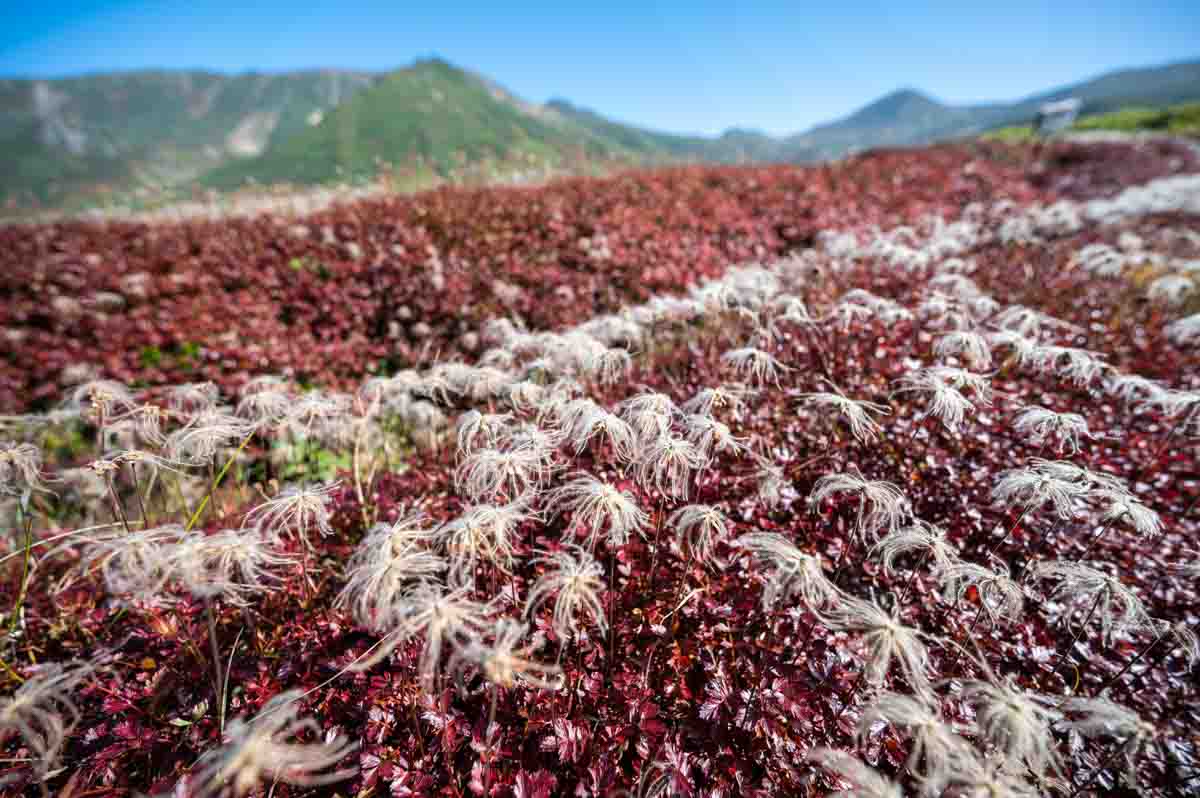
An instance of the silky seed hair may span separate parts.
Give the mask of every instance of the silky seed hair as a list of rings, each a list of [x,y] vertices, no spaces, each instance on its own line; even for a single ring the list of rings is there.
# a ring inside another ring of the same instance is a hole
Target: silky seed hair
[[[849,753],[832,749],[819,747],[811,749],[806,756],[807,761],[816,763],[842,780],[851,783],[851,788],[837,792],[836,795],[846,798],[903,798],[903,793],[900,787],[890,781]]]
[[[243,520],[243,528],[254,528],[271,541],[280,542],[292,533],[306,549],[312,549],[313,545],[309,535],[315,531],[322,537],[328,537],[333,531],[331,523],[332,515],[329,505],[333,495],[340,487],[340,483],[332,482],[327,484],[299,485],[287,485],[273,498],[253,508]]]
[[[1024,594],[1019,584],[1008,575],[976,563],[959,560],[939,568],[936,575],[942,586],[946,600],[959,604],[967,597],[971,587],[978,592],[979,610],[993,627],[1002,622],[1018,621],[1023,612]]]
[[[789,369],[773,357],[770,353],[754,347],[743,347],[725,352],[721,357],[722,364],[738,376],[757,386],[762,386],[768,383],[778,385],[781,375]]]
[[[879,535],[895,533],[911,515],[911,506],[899,487],[889,482],[877,480],[868,480],[857,473],[844,472],[823,475],[814,486],[809,501],[812,512],[817,512],[822,502],[838,493],[848,493],[858,497],[856,531],[863,536],[870,534]]]
[[[404,621],[406,592],[417,583],[436,580],[448,569],[448,562],[428,547],[434,539],[435,531],[429,527],[427,518],[421,513],[409,512],[392,524],[376,524],[361,541],[347,564],[347,578],[345,586],[335,601],[335,606],[348,608],[361,626],[379,632],[391,632]]]
[[[1050,592],[1050,596],[1086,613],[1099,622],[1105,643],[1111,645],[1114,637],[1152,626],[1152,621],[1141,599],[1118,578],[1083,563],[1059,560],[1037,563],[1029,573],[1033,581],[1051,581],[1055,583]]]
[[[943,358],[958,357],[973,369],[981,371],[991,368],[992,364],[991,348],[987,338],[983,333],[959,330],[947,333],[939,337],[934,344],[933,351],[936,356]]]
[[[533,517],[523,502],[516,502],[504,505],[477,505],[466,507],[457,518],[442,525],[436,534],[450,557],[449,577],[453,584],[473,584],[473,575],[478,562],[486,562],[506,574],[511,573],[515,554],[516,534],[521,524]]]
[[[417,635],[425,637],[418,665],[418,675],[423,689],[430,693],[437,689],[448,649],[453,657],[481,640],[484,634],[495,626],[496,599],[486,603],[474,600],[470,586],[445,587],[433,582],[417,581],[399,597],[395,612],[398,623],[384,638],[375,654],[352,667],[356,671],[368,670],[388,656],[396,647]]]
[[[265,704],[255,718],[235,717],[224,730],[225,743],[202,757],[196,764],[189,782],[195,789],[198,798],[242,798],[256,792],[262,785],[282,783],[304,788],[324,786],[348,779],[357,773],[358,767],[334,768],[360,745],[341,736],[328,737],[316,721],[299,715],[301,690],[293,690],[275,696]],[[299,742],[298,738],[308,735],[321,742]]]
[[[1114,702],[1103,694],[1092,698],[1080,696],[1068,698],[1062,703],[1068,717],[1061,723],[1088,738],[1102,737],[1114,739],[1125,762],[1124,779],[1129,786],[1136,789],[1138,785],[1137,772],[1138,758],[1160,738],[1160,731],[1152,724],[1143,720],[1135,711]]]
[[[1061,713],[1052,708],[1055,698],[1021,689],[1010,677],[1000,680],[983,661],[978,661],[988,678],[981,680],[965,680],[960,687],[963,699],[975,712],[972,732],[1002,755],[1007,767],[1018,773],[1026,767],[1041,779],[1048,770],[1061,774],[1061,762],[1050,726],[1061,717]]]
[[[708,462],[699,448],[687,440],[669,435],[663,435],[644,448],[634,465],[639,483],[647,490],[656,490],[666,498],[686,501],[689,495],[691,482],[695,473],[707,466]]]
[[[878,553],[885,572],[895,574],[895,560],[902,555],[919,552],[924,557],[928,557],[935,568],[944,568],[958,561],[957,549],[946,538],[944,529],[915,518],[911,522],[886,535],[872,547],[871,553]]]
[[[860,748],[865,747],[874,727],[881,723],[889,724],[907,733],[912,744],[905,765],[918,780],[921,794],[927,796],[940,796],[950,779],[950,774],[962,766],[963,760],[975,755],[970,743],[955,731],[952,725],[945,720],[941,712],[939,699],[933,693],[910,695],[893,692],[884,692],[873,700],[863,711],[858,722],[856,735]]]
[[[206,599],[219,598],[236,606],[245,607],[279,581],[278,571],[296,565],[296,559],[276,550],[268,539],[256,530],[224,530],[210,535],[198,534],[189,535],[174,546],[171,556],[175,579],[193,596]]]
[[[874,602],[845,597],[820,615],[822,622],[834,630],[858,634],[867,646],[867,661],[864,666],[867,683],[876,686],[883,685],[893,662],[897,662],[907,682],[918,692],[927,692],[931,689],[926,671],[928,666],[928,651],[922,639],[924,632],[901,624],[899,616],[900,608],[897,603],[889,612]]]
[[[588,549],[593,550],[602,533],[613,547],[625,546],[633,533],[645,538],[645,530],[650,517],[640,508],[632,494],[618,489],[586,473],[580,472],[561,486],[546,493],[546,503],[556,514],[571,513],[573,522],[586,529]]]
[[[846,421],[853,436],[861,443],[872,443],[882,435],[882,428],[872,419],[871,415],[885,415],[891,411],[886,406],[862,400],[851,399],[838,392],[818,392],[801,394],[799,398],[803,404],[821,408],[831,409]]]
[[[554,596],[552,627],[557,635],[564,640],[579,637],[588,627],[595,627],[601,636],[607,634],[607,619],[601,597],[605,587],[603,566],[584,548],[570,544],[563,549],[540,555],[533,562],[547,566],[547,570],[538,577],[526,599],[525,616],[529,617],[535,613]]]
[[[710,505],[693,504],[679,508],[668,517],[667,523],[677,534],[681,549],[703,564],[711,564],[719,541],[730,536],[731,520],[717,508]]]
[[[17,733],[30,751],[34,773],[42,780],[58,766],[64,745],[80,718],[80,712],[71,695],[80,684],[91,676],[95,669],[92,664],[78,662],[56,663],[52,662],[40,665],[34,674],[25,679],[11,696],[0,698],[0,729]],[[6,782],[0,779],[0,787]]]
[[[749,553],[756,568],[765,571],[762,607],[764,611],[770,611],[780,599],[787,600],[798,596],[811,611],[818,611],[829,603],[842,600],[845,596],[826,576],[819,556],[806,553],[778,533],[755,532],[742,535],[731,544]]]
[[[42,491],[46,489],[42,473],[42,452],[35,444],[10,442],[0,443],[0,496],[19,496],[28,491]]]
[[[926,408],[915,417],[918,421],[931,416],[937,419],[951,432],[956,432],[968,414],[974,410],[974,405],[956,388],[950,385],[935,375],[922,371],[901,378],[898,382],[898,388],[893,392],[893,396],[904,393],[916,394],[924,399]]]
[[[1097,437],[1090,432],[1087,421],[1081,414],[1066,412],[1057,412],[1040,406],[1033,406],[1023,409],[1012,423],[1015,431],[1027,437],[1032,445],[1042,446],[1050,436],[1058,439],[1058,453],[1074,454],[1078,452],[1081,438],[1089,439]]]

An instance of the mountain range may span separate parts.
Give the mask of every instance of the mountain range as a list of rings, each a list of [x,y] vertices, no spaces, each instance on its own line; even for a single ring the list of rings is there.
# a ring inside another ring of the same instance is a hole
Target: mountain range
[[[8,207],[65,206],[153,188],[234,188],[249,182],[307,184],[375,177],[384,168],[415,182],[467,173],[482,176],[551,171],[573,163],[657,164],[684,161],[727,162],[757,161],[802,162],[835,158],[868,148],[918,145],[1028,121],[1043,102],[1077,96],[1088,114],[1130,105],[1163,105],[1200,98],[1200,61],[1118,71],[1015,101],[975,105],[947,105],[913,88],[894,91],[845,117],[792,136],[773,137],[747,129],[732,129],[717,137],[677,135],[621,123],[560,98],[540,105],[522,100],[492,80],[434,57],[385,74],[332,70],[230,75],[199,71],[147,71],[101,74],[59,79],[0,79],[0,202]]]

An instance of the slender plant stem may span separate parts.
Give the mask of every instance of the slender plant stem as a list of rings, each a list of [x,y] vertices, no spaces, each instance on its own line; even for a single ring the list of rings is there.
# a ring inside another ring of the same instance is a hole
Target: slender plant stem
[[[212,663],[215,675],[215,700],[217,704],[219,728],[223,731],[225,723],[225,709],[223,700],[224,692],[224,679],[219,646],[217,638],[216,624],[211,602],[206,599],[204,603],[206,620]]]
[[[211,499],[215,491],[233,463],[246,447],[254,434],[253,430],[243,440],[226,462],[221,470],[213,479],[205,496],[188,521],[185,530],[190,532],[195,526],[201,514]]]
[[[967,638],[973,639],[974,632],[985,608],[984,598],[981,592],[980,597],[980,605],[967,632]],[[960,661],[961,661],[963,649],[960,647],[958,650],[954,661],[949,669],[951,671],[956,670]]]
[[[1082,561],[1086,560],[1088,556],[1096,545],[1104,536],[1108,531],[1111,525],[1109,521],[1090,539],[1084,552],[1077,560]]]
[[[1089,789],[1103,771],[1107,769],[1124,749],[1124,742],[1114,745],[1111,751],[1092,773],[1090,777],[1081,785],[1075,788],[1071,793],[1070,798],[1074,798],[1082,792]]]
[[[607,665],[609,672],[611,672],[615,655],[616,626],[615,619],[617,595],[616,574],[616,551],[615,548],[610,557],[609,582],[610,593],[609,612],[609,655]]]
[[[1096,693],[1101,694],[1108,689],[1119,680],[1127,672],[1140,661],[1168,635],[1171,633],[1169,629],[1160,635],[1133,658],[1114,676],[1109,679]]]
[[[923,569],[928,559],[931,555],[932,550],[927,549],[917,566],[911,573],[909,578],[906,583],[903,591],[897,602],[902,605],[905,601],[918,573]]]
[[[142,528],[146,530],[149,526],[147,508],[142,493],[141,486],[139,481],[135,462],[129,462],[135,492],[138,502],[141,515]]]
[[[860,688],[867,671],[867,666],[864,664],[855,681],[848,696],[843,704],[843,706],[834,719],[835,723],[839,719],[854,701]]]
[[[355,436],[352,461],[352,467],[356,491],[360,507],[361,515],[364,526],[364,531],[369,530],[371,526],[368,515],[360,467],[360,459],[361,443],[366,424],[364,420]]]
[[[1022,523],[1026,516],[1030,513],[1032,508],[1027,506],[1022,511],[1016,520],[1001,539],[995,544],[991,548],[988,552],[988,558],[992,557],[1001,545],[1003,545]]]
[[[131,533],[128,519],[116,493],[114,483],[110,475],[106,475],[106,480],[113,509],[114,520],[121,523],[127,535]]]
[[[24,554],[22,562],[22,571],[17,598],[11,613],[9,620],[8,630],[11,637],[16,628],[17,622],[27,594],[28,583],[33,544],[32,525],[32,517],[29,513],[24,501],[18,504],[18,509],[25,528],[25,539]],[[11,674],[13,672],[5,665]]]
[[[1070,663],[1074,647],[1096,611],[1100,602],[1104,595],[1104,590],[1098,590],[1096,596],[1087,615],[1082,623],[1075,632],[1070,643],[1064,650],[1060,651],[1052,670],[1057,671],[1065,658],[1068,663]]]
[[[661,548],[661,537],[664,524],[665,506],[665,498],[661,498],[659,504],[656,525],[654,548],[654,554],[652,559],[649,577],[650,579],[650,593],[653,594],[655,583],[656,569]]]

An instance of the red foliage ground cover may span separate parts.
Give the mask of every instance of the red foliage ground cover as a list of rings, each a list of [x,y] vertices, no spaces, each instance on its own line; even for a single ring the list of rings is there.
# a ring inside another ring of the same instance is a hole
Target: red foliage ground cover
[[[532,330],[568,324],[718,275],[730,264],[772,257],[810,245],[817,230],[897,226],[931,213],[948,214],[973,201],[1013,200],[1019,203],[1049,196],[1029,185],[1020,166],[1005,165],[972,148],[946,146],[915,152],[889,150],[819,167],[691,167],[592,179],[561,180],[539,188],[450,189],[354,203],[297,220],[284,215],[164,224],[70,222],[0,228],[0,341],[0,409],[10,412],[48,405],[92,366],[110,377],[150,385],[209,379],[228,389],[259,373],[287,373],[302,382],[341,387],[367,373],[394,370],[432,356],[470,358],[479,350],[474,330],[489,317],[519,315]]]
[[[243,608],[217,603],[213,636],[230,669],[229,717],[253,715],[273,696],[294,688],[310,691],[301,704],[329,738],[340,733],[360,745],[343,763],[359,769],[352,778],[314,790],[278,785],[273,795],[605,796],[638,792],[659,775],[672,796],[760,796],[824,794],[836,783],[803,759],[815,745],[850,750],[916,795],[910,735],[893,723],[857,724],[882,689],[907,693],[917,686],[895,665],[876,688],[861,683],[870,654],[862,639],[797,599],[763,607],[765,572],[733,544],[745,534],[778,533],[818,563],[846,594],[895,608],[897,621],[923,634],[945,721],[970,729],[978,717],[957,690],[965,681],[995,678],[1054,699],[1105,694],[1151,724],[1133,765],[1137,787],[1123,781],[1123,737],[1091,739],[1057,723],[1050,737],[1064,768],[1057,794],[1194,795],[1200,756],[1198,688],[1185,646],[1155,642],[1154,625],[1103,636],[1087,607],[1048,593],[1054,582],[1028,582],[1023,609],[992,624],[978,588],[947,596],[931,564],[914,552],[883,568],[869,535],[854,535],[862,506],[852,493],[810,502],[821,477],[852,472],[901,487],[916,519],[938,526],[962,561],[1021,576],[1053,561],[1088,561],[1134,593],[1150,616],[1195,629],[1200,610],[1194,567],[1200,490],[1195,428],[1186,415],[1118,396],[1109,380],[1120,373],[1154,378],[1173,389],[1196,391],[1200,355],[1164,332],[1178,313],[1147,301],[1134,273],[1100,278],[1075,261],[1083,246],[1138,235],[1150,251],[1182,260],[1200,258],[1195,217],[1160,213],[1031,244],[984,242],[961,254],[977,291],[938,274],[939,261],[903,268],[882,258],[834,259],[821,254],[783,268],[789,293],[823,319],[813,325],[737,296],[717,318],[665,318],[654,322],[628,373],[614,383],[585,380],[586,395],[605,409],[651,389],[679,404],[736,376],[722,354],[753,341],[788,368],[749,398],[744,412],[714,411],[763,460],[721,453],[691,474],[689,498],[670,497],[603,443],[555,449],[553,487],[578,470],[625,490],[649,517],[646,537],[597,545],[615,634],[563,641],[545,609],[530,620],[547,642],[538,656],[549,663],[562,650],[563,690],[508,687],[492,692],[483,674],[471,669],[433,691],[421,689],[418,639],[362,673],[342,672],[380,640],[333,600],[344,585],[344,564],[364,539],[364,504],[387,523],[419,506],[430,527],[455,519],[466,507],[454,446],[407,452],[404,468],[382,473],[361,498],[348,472],[333,497],[332,534],[315,539],[311,558]],[[102,668],[76,691],[80,720],[61,753],[67,768],[48,782],[58,793],[106,798],[145,792],[182,795],[204,787],[185,780],[199,757],[220,744],[204,602],[186,597],[167,607],[125,601],[77,566],[78,549],[69,545],[36,570],[16,636],[9,637],[13,665],[28,679],[37,673],[34,663],[103,657]],[[998,310],[1014,304],[1049,312],[1068,326],[1037,320],[1041,343],[1097,352],[1109,366],[1085,380],[1027,362],[999,343],[987,369],[995,403],[973,407],[957,431],[920,417],[922,402],[895,390],[898,379],[931,362],[968,363],[934,352],[954,313],[968,314],[981,331],[999,331]],[[990,493],[1005,473],[1038,456],[1052,457],[1118,480],[1163,522],[1161,534],[1145,535],[1080,511],[1065,516],[1000,506]],[[474,597],[497,601],[496,613],[516,617],[545,566],[534,552],[561,550],[580,533],[571,514],[548,513],[519,527],[511,571],[480,567]],[[666,523],[687,502],[717,506],[731,522],[709,558],[699,558]],[[805,396],[831,385],[853,398],[887,406],[876,441],[858,441],[835,413],[813,407]],[[884,162],[930,180],[963,174],[956,149],[886,155],[824,172],[829,184]],[[1079,414],[1089,429],[1076,450],[1059,437],[1039,442],[1013,428],[1016,415],[1033,405]],[[548,292],[536,325],[557,330],[593,314]],[[509,409],[502,394],[477,401],[451,395],[437,402],[445,412]],[[236,526],[248,508],[226,507],[210,515],[205,532]],[[840,189],[861,198],[864,218],[908,221],[907,211],[871,211],[867,190]],[[913,316],[854,310],[876,300],[857,291],[896,302]],[[22,575],[10,572],[0,602],[13,606]],[[538,412],[513,407],[516,417],[552,427]],[[982,794],[962,783],[947,786],[949,796]],[[30,752],[12,737],[6,750],[17,760]],[[1005,195],[1028,191],[1015,170]],[[778,468],[779,482],[763,480],[762,461]],[[599,285],[600,276],[582,272],[572,285]],[[682,171],[662,180],[700,180],[703,172]],[[982,293],[1000,305],[965,310]],[[145,369],[113,376],[169,379]],[[678,292],[696,273],[657,289]],[[28,768],[15,761],[8,775],[28,779]],[[980,791],[994,773],[969,774]],[[670,433],[685,435],[683,415],[676,415]],[[921,207],[940,207],[938,185]],[[232,379],[233,372],[215,368],[203,375]],[[571,182],[546,193],[599,184]]]

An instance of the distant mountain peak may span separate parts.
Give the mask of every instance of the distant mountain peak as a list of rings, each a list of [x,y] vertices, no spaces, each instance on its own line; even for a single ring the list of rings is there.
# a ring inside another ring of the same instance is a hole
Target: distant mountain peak
[[[866,126],[893,125],[903,120],[927,116],[932,113],[941,113],[948,110],[947,106],[935,100],[928,95],[915,89],[906,87],[897,89],[870,103],[847,117],[844,121]]]

